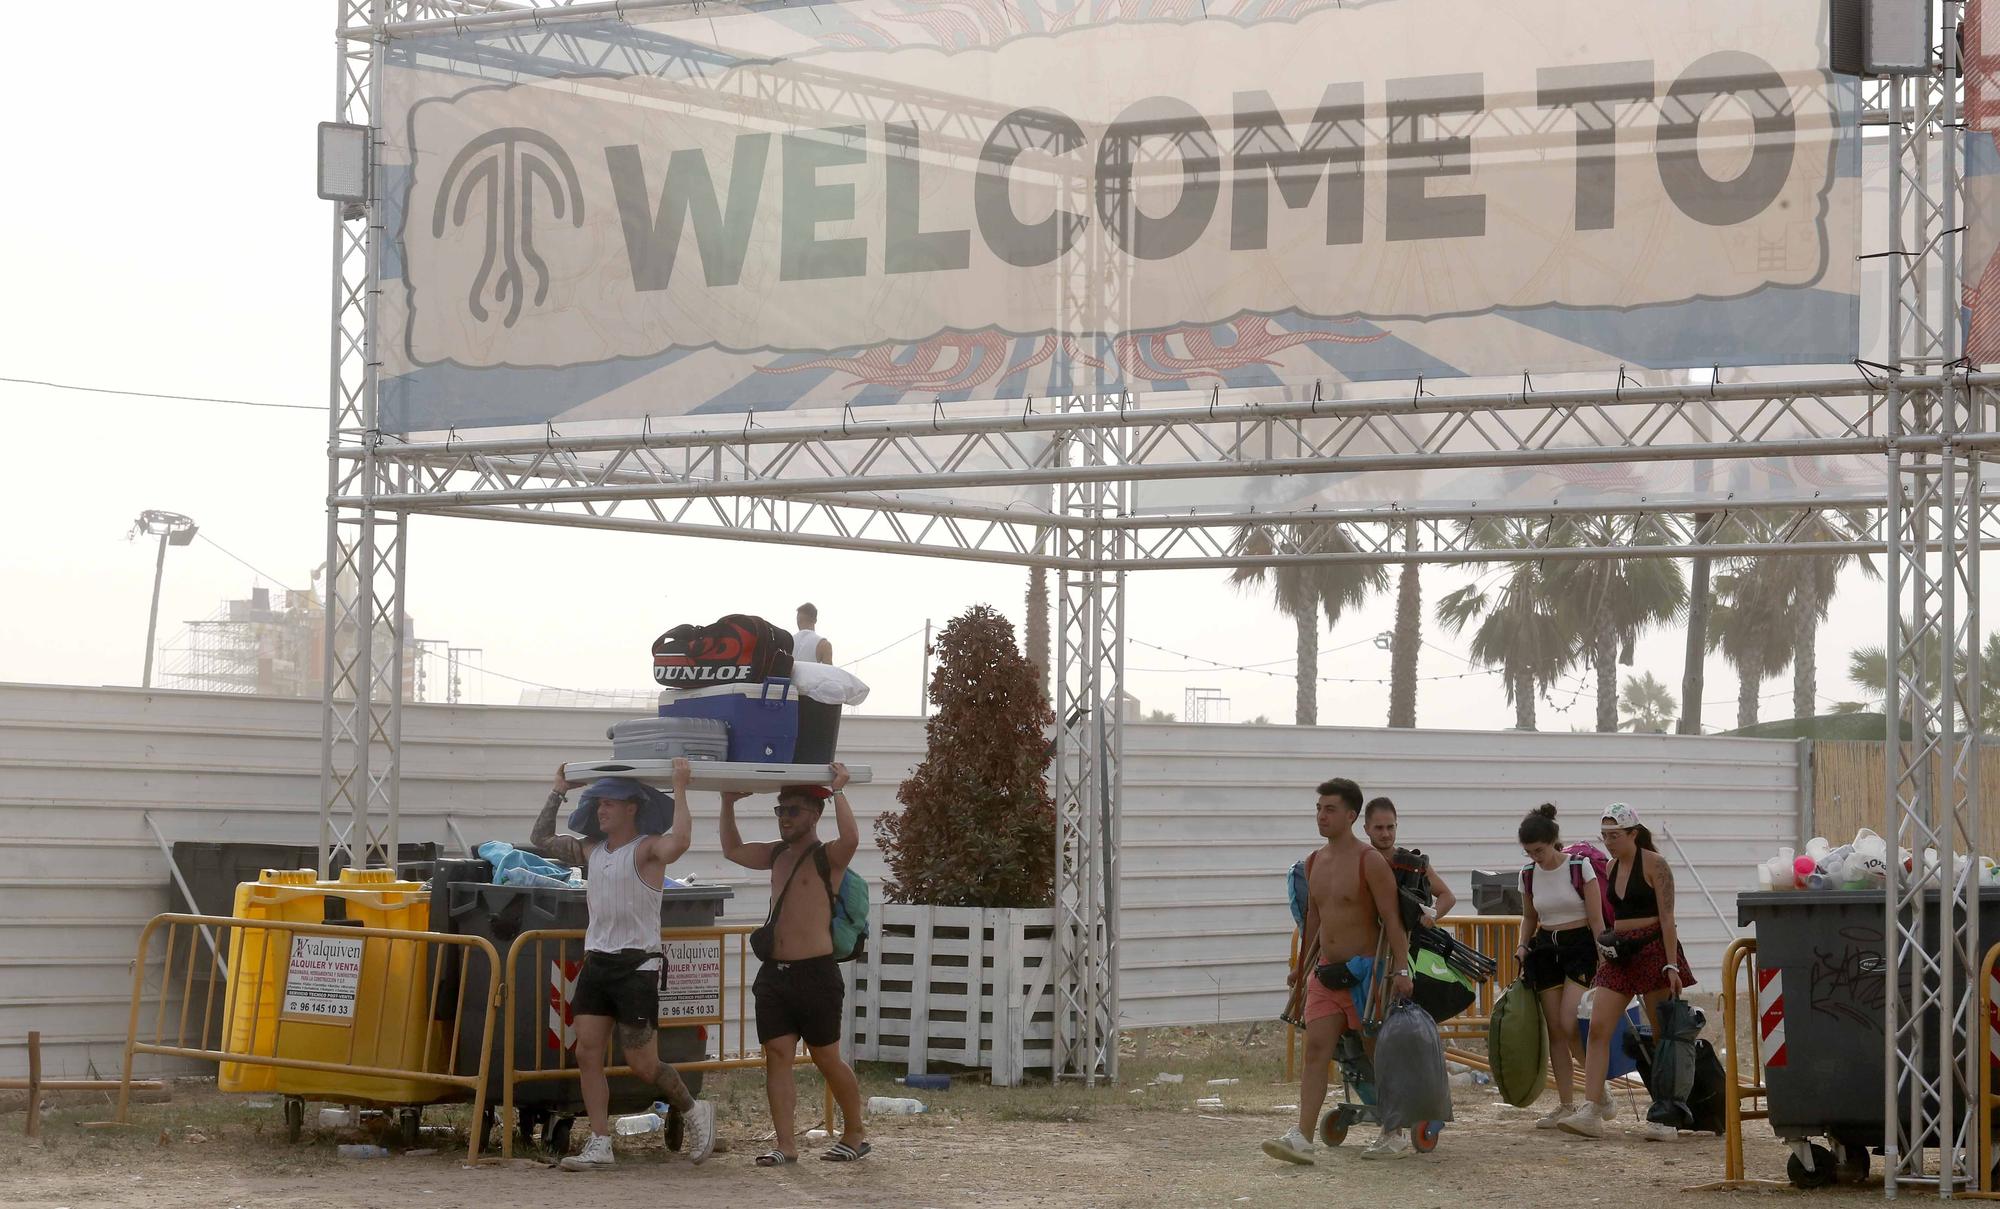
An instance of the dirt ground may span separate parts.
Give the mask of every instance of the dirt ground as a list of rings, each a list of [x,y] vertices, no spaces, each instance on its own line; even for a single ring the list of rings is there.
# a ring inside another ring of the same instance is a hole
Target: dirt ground
[[[521,1205],[788,1207],[830,1205],[1002,1209],[1036,1206],[1321,1206],[1332,1200],[1423,1209],[1516,1204],[1542,1209],[1640,1204],[1721,1178],[1722,1144],[1716,1137],[1685,1135],[1678,1145],[1644,1144],[1632,1131],[1644,1105],[1627,1092],[1611,1137],[1596,1143],[1533,1130],[1534,1110],[1509,1109],[1486,1087],[1459,1088],[1455,1120],[1433,1154],[1380,1163],[1359,1160],[1362,1131],[1311,1167],[1284,1166],[1260,1154],[1258,1142],[1283,1132],[1296,1114],[1296,1086],[1283,1083],[1283,1042],[1268,1031],[1245,1046],[1240,1031],[1155,1033],[1144,1060],[1128,1048],[1118,1086],[1047,1085],[1001,1090],[961,1080],[948,1092],[918,1092],[931,1111],[869,1121],[874,1153],[857,1165],[816,1162],[824,1138],[806,1140],[797,1167],[759,1170],[751,1160],[769,1138],[758,1073],[713,1077],[706,1094],[719,1103],[724,1151],[698,1167],[665,1151],[654,1135],[620,1147],[620,1165],[610,1173],[570,1174],[554,1169],[540,1152],[464,1166],[463,1110],[433,1109],[425,1117],[447,1126],[424,1143],[435,1152],[343,1160],[334,1147],[365,1134],[312,1128],[296,1146],[284,1140],[278,1110],[265,1099],[217,1095],[210,1084],[182,1083],[170,1103],[139,1106],[128,1130],[86,1130],[81,1124],[108,1115],[101,1098],[55,1106],[39,1143],[21,1137],[21,1114],[0,1114],[0,1204],[41,1207],[312,1209],[485,1209]],[[1755,1122],[1748,1143],[1749,1174],[1782,1180],[1786,1150]],[[1878,1177],[1865,1185],[1822,1190],[1815,1197],[1842,1200],[1882,1196]],[[890,1069],[864,1071],[864,1094],[900,1095]],[[801,1077],[802,1119],[817,1118],[817,1082]],[[1152,1082],[1160,1071],[1182,1074],[1178,1085]],[[1195,1103],[1213,1095],[1223,1107]]]

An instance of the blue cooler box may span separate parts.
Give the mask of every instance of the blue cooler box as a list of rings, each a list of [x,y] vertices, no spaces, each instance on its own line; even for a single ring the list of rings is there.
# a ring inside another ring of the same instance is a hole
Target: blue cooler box
[[[775,679],[763,683],[725,685],[679,692],[659,707],[661,717],[693,717],[719,720],[728,726],[727,761],[749,763],[793,763],[798,740],[800,712],[798,699],[789,680]]]

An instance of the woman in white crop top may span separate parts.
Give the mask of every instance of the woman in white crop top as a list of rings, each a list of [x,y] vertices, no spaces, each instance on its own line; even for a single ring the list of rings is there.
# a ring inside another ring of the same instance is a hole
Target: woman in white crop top
[[[1599,878],[1591,860],[1563,850],[1552,804],[1544,804],[1524,817],[1516,836],[1529,860],[1521,875],[1523,943],[1516,953],[1524,979],[1539,997],[1549,1038],[1549,1068],[1559,1099],[1558,1107],[1536,1120],[1537,1129],[1553,1129],[1574,1112],[1573,1070],[1581,1069],[1585,1058],[1577,1023],[1580,1004],[1596,973],[1598,954],[1596,938],[1605,926]]]

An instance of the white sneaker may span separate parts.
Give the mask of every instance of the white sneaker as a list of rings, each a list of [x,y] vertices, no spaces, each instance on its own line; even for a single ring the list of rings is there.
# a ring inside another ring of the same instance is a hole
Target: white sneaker
[[[606,1169],[615,1165],[611,1136],[593,1134],[589,1136],[584,1145],[577,1154],[563,1158],[560,1163],[561,1169],[569,1171],[580,1171]]]
[[[1608,1088],[1597,1105],[1599,1115],[1604,1122],[1609,1122],[1615,1120],[1619,1113],[1618,1106]]]
[[[1647,1121],[1641,1134],[1646,1142],[1657,1142],[1674,1143],[1679,1141],[1679,1132],[1676,1128],[1660,1122]]]
[[[1361,1159],[1383,1159],[1404,1157],[1412,1152],[1412,1143],[1408,1129],[1383,1132],[1361,1152]]]
[[[1295,1126],[1282,1137],[1263,1142],[1261,1146],[1263,1152],[1274,1159],[1301,1165],[1311,1165],[1315,1163],[1314,1146]]]
[[[704,1161],[712,1152],[715,1139],[716,1112],[714,1102],[697,1100],[687,1114],[686,1134],[688,1147],[686,1152],[691,1162],[698,1164]]]
[[[1549,1130],[1557,1128],[1561,1122],[1576,1111],[1576,1105],[1559,1105],[1553,1110],[1539,1117],[1535,1123],[1535,1128],[1539,1130]]]
[[[1575,1112],[1568,1116],[1558,1123],[1557,1128],[1566,1133],[1589,1138],[1602,1138],[1605,1132],[1605,1123],[1600,1104],[1585,1104]]]

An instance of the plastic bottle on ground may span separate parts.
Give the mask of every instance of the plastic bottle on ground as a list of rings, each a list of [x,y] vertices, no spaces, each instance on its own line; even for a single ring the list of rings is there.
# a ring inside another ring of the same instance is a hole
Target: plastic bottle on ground
[[[379,1145],[365,1144],[343,1144],[336,1149],[341,1158],[356,1159],[387,1158],[391,1152]]]
[[[614,1121],[614,1133],[620,1136],[631,1136],[649,1134],[661,1131],[664,1127],[662,1116],[651,1110],[620,1117]]]
[[[911,1115],[925,1112],[926,1108],[922,1101],[913,1098],[873,1096],[866,1102],[866,1112],[871,1115]]]

